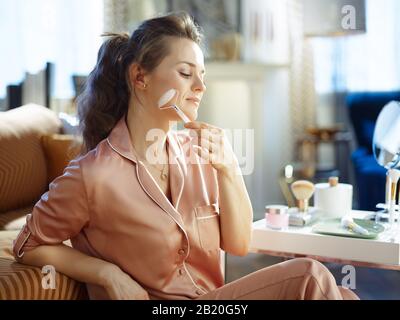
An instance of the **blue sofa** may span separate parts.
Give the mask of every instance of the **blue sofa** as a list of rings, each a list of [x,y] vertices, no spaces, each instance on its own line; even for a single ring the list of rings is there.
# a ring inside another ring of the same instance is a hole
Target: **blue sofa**
[[[398,92],[366,92],[352,93],[347,96],[346,102],[350,118],[354,131],[357,143],[357,148],[352,154],[352,160],[355,176],[355,190],[358,200],[358,209],[365,210],[374,211],[377,203],[385,203],[386,170],[377,164],[374,157],[372,149],[372,144],[375,125],[378,116],[383,107],[389,102],[393,100],[400,101],[400,91]]]

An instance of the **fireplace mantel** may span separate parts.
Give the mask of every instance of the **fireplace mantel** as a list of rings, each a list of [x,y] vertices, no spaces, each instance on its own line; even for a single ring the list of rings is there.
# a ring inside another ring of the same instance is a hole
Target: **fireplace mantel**
[[[272,70],[286,69],[290,66],[287,64],[268,64],[256,63],[234,62],[206,62],[206,78],[218,79],[222,79],[232,77],[245,79],[249,79],[253,80],[257,78],[261,80],[265,75],[268,72]]]

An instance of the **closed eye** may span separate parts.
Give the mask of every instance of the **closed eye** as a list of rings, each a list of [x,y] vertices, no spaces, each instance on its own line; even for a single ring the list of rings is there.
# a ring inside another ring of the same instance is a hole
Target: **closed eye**
[[[187,74],[180,72],[180,73],[183,77],[188,78],[192,75],[191,74]]]

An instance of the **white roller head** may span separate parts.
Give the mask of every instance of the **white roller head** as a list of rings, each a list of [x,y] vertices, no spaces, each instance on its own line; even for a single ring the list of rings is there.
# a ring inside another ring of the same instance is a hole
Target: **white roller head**
[[[160,109],[165,107],[169,107],[168,102],[171,101],[176,94],[176,90],[175,89],[171,89],[169,90],[161,96],[160,100],[159,98],[158,106]]]

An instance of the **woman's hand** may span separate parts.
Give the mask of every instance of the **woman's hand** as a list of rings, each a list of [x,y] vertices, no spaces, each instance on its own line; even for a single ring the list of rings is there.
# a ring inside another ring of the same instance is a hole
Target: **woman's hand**
[[[101,276],[102,280],[102,285],[105,289],[110,299],[115,300],[149,300],[148,293],[134,280],[126,273],[121,270],[118,266],[114,265],[109,265],[103,272]]]
[[[214,168],[220,172],[231,172],[238,168],[238,161],[227,138],[223,129],[203,122],[189,122],[184,125],[185,128],[194,130],[197,134],[197,141],[194,146],[194,148],[198,155],[208,163],[210,163]]]
[[[253,211],[251,203],[239,166],[238,161],[226,136],[224,130],[202,122],[192,122],[185,124],[185,128],[192,129],[197,133],[198,142],[195,140],[193,147],[199,155],[214,167],[218,171],[217,178],[219,189],[218,205],[220,210],[220,216],[221,248],[234,255],[243,256],[247,254],[250,246],[253,215]]]

